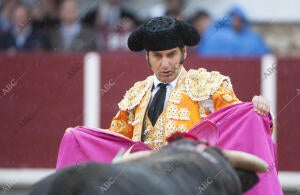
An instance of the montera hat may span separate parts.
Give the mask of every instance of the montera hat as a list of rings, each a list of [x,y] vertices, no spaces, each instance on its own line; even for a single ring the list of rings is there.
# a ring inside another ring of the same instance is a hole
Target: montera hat
[[[180,21],[172,17],[166,16],[157,17],[150,19],[140,26],[133,32],[130,35],[127,42],[129,50],[136,52],[144,49],[154,51],[161,51],[170,49],[178,47],[189,46],[194,46],[198,44],[200,40],[200,36],[197,30],[192,26],[182,21]]]

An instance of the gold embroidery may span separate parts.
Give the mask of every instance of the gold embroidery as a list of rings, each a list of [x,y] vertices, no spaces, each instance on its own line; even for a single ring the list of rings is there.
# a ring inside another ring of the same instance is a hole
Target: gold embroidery
[[[184,132],[188,129],[187,128],[185,124],[181,124],[178,126],[178,130]]]
[[[135,126],[141,122],[141,120],[139,119],[136,120],[132,122],[129,122],[129,124],[132,124],[130,125]]]
[[[163,143],[165,141],[163,139],[160,139],[152,141],[157,144]]]
[[[174,121],[170,120],[166,125],[166,137],[170,136],[170,135],[176,131],[176,127]]]
[[[182,104],[180,103],[187,94],[190,98],[189,101],[197,101],[199,105],[199,112],[201,117],[206,116],[206,107],[202,105],[200,101],[208,99],[220,86],[223,81],[227,81],[229,88],[230,84],[229,78],[224,76],[217,72],[208,72],[204,69],[200,69],[198,70],[190,70],[188,73],[184,72],[177,83],[176,90],[171,91],[167,107],[158,119],[154,127],[152,125],[146,113],[139,111],[147,108],[148,101],[151,95],[150,89],[153,82],[153,77],[150,83],[149,87],[146,91],[147,85],[145,80],[144,82],[144,87],[141,87],[139,92],[137,89],[130,89],[127,96],[130,97],[130,92],[133,97],[133,94],[138,93],[142,93],[140,101],[137,97],[131,99],[129,98],[125,98],[120,102],[121,106],[123,105],[125,109],[133,108],[135,104],[139,105],[136,110],[132,110],[135,115],[133,121],[137,123],[134,131],[133,140],[138,141],[143,138],[145,144],[146,144],[153,149],[160,149],[163,145],[167,144],[165,138],[177,131],[187,131],[191,124],[187,122],[193,116],[192,110],[186,105],[191,105],[186,103]],[[136,132],[137,128],[144,129],[143,133],[141,136],[142,131]],[[150,95],[148,100],[147,98],[149,93]],[[139,86],[143,84],[135,84]],[[143,116],[139,116],[140,112]]]
[[[202,102],[198,102],[199,107],[199,111],[201,118],[203,118],[207,116],[205,112],[205,110],[202,104]]]
[[[136,119],[137,120],[143,121],[143,117],[144,117],[140,111],[138,114],[137,112]]]
[[[141,101],[145,94],[150,88],[153,83],[153,76],[149,76],[146,80],[142,81],[136,82],[132,88],[131,88],[126,92],[124,97],[118,105],[121,110],[130,110],[137,106]]]
[[[133,111],[129,111],[127,112],[128,114],[128,123],[131,124],[133,123],[135,117]]]
[[[122,120],[116,120],[112,121],[112,124],[111,125],[113,129],[120,129],[125,126],[126,126],[126,122]]]
[[[143,140],[146,140],[144,141],[149,140],[151,140],[149,138],[151,137],[153,133],[151,123],[150,125],[149,121],[147,121],[144,126],[145,126],[145,129],[143,135]]]
[[[135,141],[140,141],[138,137],[139,136],[133,136],[132,140]]]
[[[177,119],[175,120],[179,119],[178,114],[178,110],[177,106],[173,105],[170,105],[168,109],[167,107],[167,118],[170,119]]]
[[[154,134],[154,136],[155,140],[162,139],[164,139],[164,131],[160,130],[156,130]]]
[[[148,145],[152,142],[150,141],[144,141],[145,144]]]
[[[162,147],[165,141],[164,142],[165,135],[164,128],[163,128],[165,124],[165,120],[164,111],[161,116],[158,119],[155,125],[155,127],[153,127],[148,117],[146,117],[144,126],[145,130],[143,136],[144,143],[148,145],[150,147],[154,149],[158,149]]]
[[[147,136],[149,133],[151,129],[150,128],[146,128],[148,129],[145,129],[143,134],[145,135],[143,136]]]
[[[146,136],[146,138],[149,134],[151,130],[150,126],[149,128],[148,126],[144,131],[144,136]]]
[[[148,104],[145,100],[141,103],[141,108],[145,108]]]
[[[218,72],[217,71],[207,72],[207,70],[203,68],[200,68],[197,70],[192,69],[188,71],[187,76],[185,82],[185,86],[188,94],[191,99],[195,101],[201,101],[209,98],[220,86],[225,79],[230,85],[231,85],[229,77],[222,75]]]
[[[180,120],[190,120],[189,113],[188,109],[186,108],[180,108],[179,114],[180,116]]]
[[[133,109],[136,114],[135,120],[138,120],[135,122],[137,122],[135,126],[134,127],[134,133],[137,133],[140,139],[142,138],[142,131],[144,127],[143,128],[145,121],[144,123],[145,118],[145,115],[147,115],[146,110],[147,112],[147,107],[146,105],[143,109],[141,106],[138,106],[134,109]],[[150,90],[148,90],[142,100],[142,104],[144,102],[149,102],[150,98],[151,98],[151,94]]]
[[[230,82],[223,82],[223,87],[228,90],[231,91],[233,90],[232,85]]]
[[[163,130],[165,123],[165,116],[160,116],[157,121],[155,125],[156,128],[160,130]]]
[[[172,91],[174,92],[171,92],[169,100],[169,102],[171,102],[175,104],[179,104],[180,102],[182,97],[180,92],[176,91]]]
[[[164,140],[160,139],[161,140],[148,141],[144,141],[144,143],[150,147],[155,150],[159,150],[164,144]]]
[[[227,94],[226,94],[222,96],[223,99],[228,102],[231,102],[232,100],[233,99],[231,95]]]

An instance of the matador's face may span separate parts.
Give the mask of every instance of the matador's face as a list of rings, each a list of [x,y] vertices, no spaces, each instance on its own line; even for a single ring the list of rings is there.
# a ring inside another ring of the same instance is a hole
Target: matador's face
[[[150,66],[150,67],[160,81],[165,83],[169,83],[176,79],[178,75],[180,72],[183,62],[186,58],[187,55],[186,48],[181,49],[178,47],[172,49],[160,51],[148,51],[146,57],[147,60]]]

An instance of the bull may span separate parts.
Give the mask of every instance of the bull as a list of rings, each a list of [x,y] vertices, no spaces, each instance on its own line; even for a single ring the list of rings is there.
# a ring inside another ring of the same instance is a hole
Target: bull
[[[136,153],[129,155],[125,155],[121,158],[115,159],[115,163],[111,164],[105,164],[90,162],[65,168],[51,175],[40,181],[31,188],[29,195],[81,195],[120,194],[137,195],[141,194],[146,195],[155,194],[164,195],[168,194],[177,195],[187,194],[200,195],[239,195],[253,187],[258,181],[257,172],[265,172],[267,169],[267,164],[260,159],[251,155],[240,152],[230,151],[221,151],[218,147],[208,146],[202,142],[190,136],[185,136],[178,134],[171,137],[168,144],[159,151]]]

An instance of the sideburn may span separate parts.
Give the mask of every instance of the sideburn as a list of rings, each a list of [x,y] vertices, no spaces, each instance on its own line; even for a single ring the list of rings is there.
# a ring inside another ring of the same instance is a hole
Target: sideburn
[[[183,65],[184,61],[184,57],[183,48],[180,48],[181,54],[181,58],[179,63],[181,64],[179,65]]]

